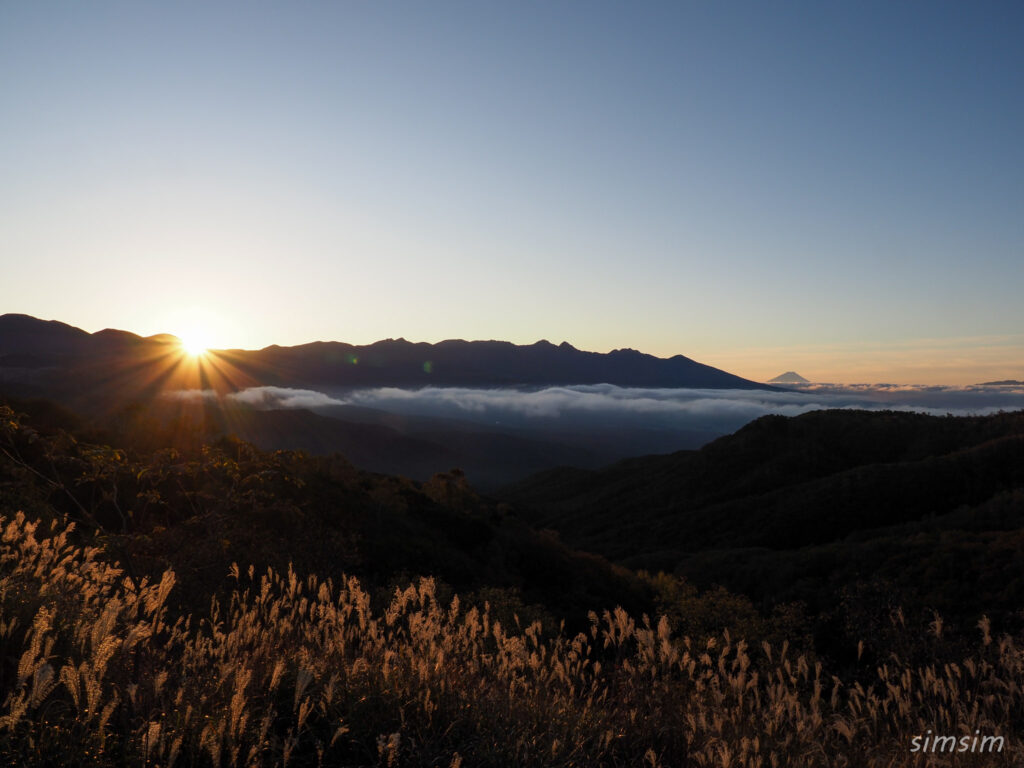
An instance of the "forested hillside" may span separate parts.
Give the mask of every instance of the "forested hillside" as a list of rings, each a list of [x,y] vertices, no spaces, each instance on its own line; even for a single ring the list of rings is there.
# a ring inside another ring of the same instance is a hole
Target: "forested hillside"
[[[1018,412],[982,417],[938,417],[912,413],[837,410],[812,412],[795,418],[765,416],[697,451],[630,459],[601,470],[553,470],[511,487],[500,493],[531,524],[557,530],[566,542],[634,567],[673,572],[700,586],[719,584],[750,597],[761,607],[801,600],[815,615],[832,608],[844,594],[871,592],[907,606],[939,610],[970,625],[987,611],[1021,627],[1024,575],[1024,414]]]

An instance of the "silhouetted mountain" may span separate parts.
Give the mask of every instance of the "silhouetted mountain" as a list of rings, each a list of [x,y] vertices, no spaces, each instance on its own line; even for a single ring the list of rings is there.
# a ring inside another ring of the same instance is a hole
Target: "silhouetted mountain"
[[[805,378],[793,371],[789,371],[768,380],[769,383],[788,384],[810,383],[808,379]]]
[[[295,383],[352,386],[513,386],[610,383],[620,386],[731,388],[757,388],[761,385],[678,355],[667,360],[628,349],[603,354],[578,350],[566,343],[556,346],[544,340],[524,347],[505,342],[452,340],[431,344],[389,339],[365,346],[320,342],[288,348],[273,347],[255,352],[232,351],[225,353],[232,365],[264,383],[293,387]]]
[[[91,339],[90,335],[82,330],[57,321],[43,321],[26,315],[6,314],[0,317],[0,366],[39,367],[56,364],[61,361],[71,361],[84,355]]]
[[[257,351],[223,349],[206,361],[206,378],[195,383],[226,390],[262,385],[294,387],[443,386],[495,387],[609,383],[621,386],[761,389],[764,386],[678,355],[666,360],[625,348],[606,354],[581,351],[564,342],[557,346],[543,340],[531,345],[515,345],[508,342],[451,340],[433,344],[390,339],[363,346],[334,342],[318,342],[292,347],[271,346]],[[33,380],[60,393],[68,369],[74,370],[78,384],[130,387],[132,378],[139,387],[174,388],[182,385],[183,375],[174,375],[175,355],[181,356],[174,337],[163,335],[144,338],[122,331],[107,330],[91,334],[61,323],[40,320],[24,315],[0,315],[0,368],[58,368],[66,373],[41,373]]]

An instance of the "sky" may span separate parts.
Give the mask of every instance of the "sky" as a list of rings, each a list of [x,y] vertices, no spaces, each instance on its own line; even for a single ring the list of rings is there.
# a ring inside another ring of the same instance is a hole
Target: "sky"
[[[214,348],[249,347],[327,340],[368,343],[382,338],[548,340],[597,351],[628,347],[665,357],[678,353],[759,381],[791,369],[815,381],[961,385],[1024,375],[1024,5],[1008,2],[532,2],[116,3],[0,2],[0,312],[21,312],[85,328],[203,335]]]

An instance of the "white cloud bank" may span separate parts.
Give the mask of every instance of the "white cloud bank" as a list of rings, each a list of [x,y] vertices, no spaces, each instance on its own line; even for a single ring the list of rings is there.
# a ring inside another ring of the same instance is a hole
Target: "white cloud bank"
[[[227,395],[225,399],[267,410],[298,408],[305,408],[309,409],[329,406],[346,405],[345,401],[335,399],[322,392],[311,390],[269,386],[250,388]]]
[[[528,391],[508,389],[425,388],[417,390],[386,388],[359,390],[347,394],[348,402],[368,407],[415,412],[461,412],[465,415],[510,412],[533,418],[557,418],[574,413],[627,413],[660,416],[715,416],[755,418],[765,414],[796,415],[813,410],[832,408],[890,409],[934,413],[980,414],[1024,408],[1024,388],[990,387],[826,387],[780,392],[764,390],[672,389],[621,388],[611,385],[581,385]]]
[[[656,416],[710,414],[750,414],[752,418],[767,412],[795,414],[826,406],[811,404],[808,400],[822,401],[822,397],[816,395],[811,398],[801,393],[778,393],[756,390],[657,389],[623,388],[611,385],[579,385],[528,391],[509,389],[428,388],[416,390],[389,388],[358,390],[348,394],[349,403],[388,410],[468,416],[507,413],[529,418],[557,418],[574,414],[586,415],[617,413]]]
[[[418,390],[385,387],[330,394],[313,390],[278,387],[255,387],[226,395],[224,400],[267,410],[293,408],[318,409],[349,405],[412,415],[454,418],[491,425],[543,427],[545,422],[570,428],[600,425],[604,427],[626,426],[644,429],[694,429],[729,432],[756,418],[769,414],[793,416],[816,410],[829,408],[914,411],[932,414],[979,415],[1024,408],[1024,387],[997,387],[811,386],[791,391],[623,388],[611,385],[578,385],[531,390],[426,387]],[[168,394],[176,398],[195,402],[218,397],[210,390],[191,390]]]

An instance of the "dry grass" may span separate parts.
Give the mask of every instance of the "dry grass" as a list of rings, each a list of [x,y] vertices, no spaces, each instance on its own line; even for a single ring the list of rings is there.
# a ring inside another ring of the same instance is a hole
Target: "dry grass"
[[[277,765],[558,766],[800,766],[1013,765],[1020,762],[1024,722],[1024,655],[1009,638],[993,639],[985,622],[976,653],[954,665],[912,667],[895,657],[879,668],[872,684],[846,683],[783,648],[751,648],[727,635],[700,643],[673,636],[667,621],[636,621],[621,610],[593,616],[588,634],[544,637],[538,625],[503,627],[487,608],[439,604],[431,579],[397,592],[385,611],[373,613],[369,598],[354,578],[338,585],[294,574],[233,572],[238,585],[227,605],[212,604],[207,617],[169,618],[165,603],[175,575],[136,587],[92,550],[71,545],[67,528],[41,529],[20,515],[0,522],[0,650],[0,752],[13,764],[233,766]],[[943,734],[997,734],[1007,739],[1002,754],[913,755],[910,739],[929,730]]]

